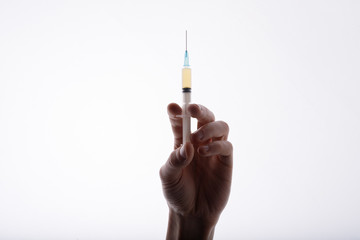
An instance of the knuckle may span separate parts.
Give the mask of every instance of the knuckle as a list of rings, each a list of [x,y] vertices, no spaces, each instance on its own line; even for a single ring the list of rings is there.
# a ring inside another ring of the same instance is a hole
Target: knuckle
[[[227,141],[228,147],[230,152],[232,153],[233,151],[233,147],[232,143]]]
[[[206,120],[211,122],[215,121],[215,117],[214,113],[207,108],[201,105],[198,105],[200,110],[200,117],[202,120]]]
[[[174,146],[174,150],[175,150],[181,146],[182,138],[183,137],[179,138],[175,138],[174,141],[175,141]]]
[[[221,123],[222,126],[226,132],[229,132],[229,126],[226,122],[221,120],[221,121],[218,122]]]
[[[174,131],[179,131],[177,130],[182,129],[182,123],[180,118],[174,117],[170,117],[170,123],[172,128],[173,126]]]
[[[208,114],[210,122],[211,121],[215,121],[215,117],[214,113],[213,113],[209,110],[208,109]]]

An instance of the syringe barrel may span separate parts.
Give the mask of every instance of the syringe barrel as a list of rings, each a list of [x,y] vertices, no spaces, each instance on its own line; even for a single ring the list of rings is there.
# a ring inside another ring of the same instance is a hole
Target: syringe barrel
[[[191,89],[191,68],[189,67],[184,66],[184,68],[182,70],[182,88]]]
[[[182,106],[183,114],[182,112],[183,118],[183,144],[187,143],[185,142],[190,142],[191,126],[191,118],[190,113],[189,113],[187,108],[191,101],[191,92],[183,92],[183,108]]]

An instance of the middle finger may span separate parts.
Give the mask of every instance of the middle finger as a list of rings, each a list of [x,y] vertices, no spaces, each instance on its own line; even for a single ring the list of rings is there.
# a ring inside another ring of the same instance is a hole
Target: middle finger
[[[191,142],[196,143],[203,143],[213,138],[220,138],[224,140],[226,140],[228,136],[229,130],[228,124],[223,121],[214,121],[216,122],[211,122],[200,127],[197,131],[192,134],[191,135]]]
[[[208,123],[213,122],[215,121],[215,117],[213,113],[210,110],[203,106],[198,104],[190,104],[188,107],[188,109],[191,115],[191,117],[196,118],[197,118],[198,122],[198,126],[197,127],[199,128],[204,125]]]

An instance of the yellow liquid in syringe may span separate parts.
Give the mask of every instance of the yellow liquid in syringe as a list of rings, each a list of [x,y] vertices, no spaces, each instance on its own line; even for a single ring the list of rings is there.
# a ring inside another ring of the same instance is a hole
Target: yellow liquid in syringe
[[[182,69],[182,88],[191,88],[191,69],[186,67]]]

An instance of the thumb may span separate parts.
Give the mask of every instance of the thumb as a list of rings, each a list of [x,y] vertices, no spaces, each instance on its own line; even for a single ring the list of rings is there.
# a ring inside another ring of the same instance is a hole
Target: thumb
[[[194,154],[194,149],[191,143],[187,142],[186,144],[178,148],[171,153],[166,163],[161,167],[160,172],[160,177],[163,183],[171,183],[176,181],[180,178],[182,174],[182,170],[188,165],[190,164],[193,158]]]

